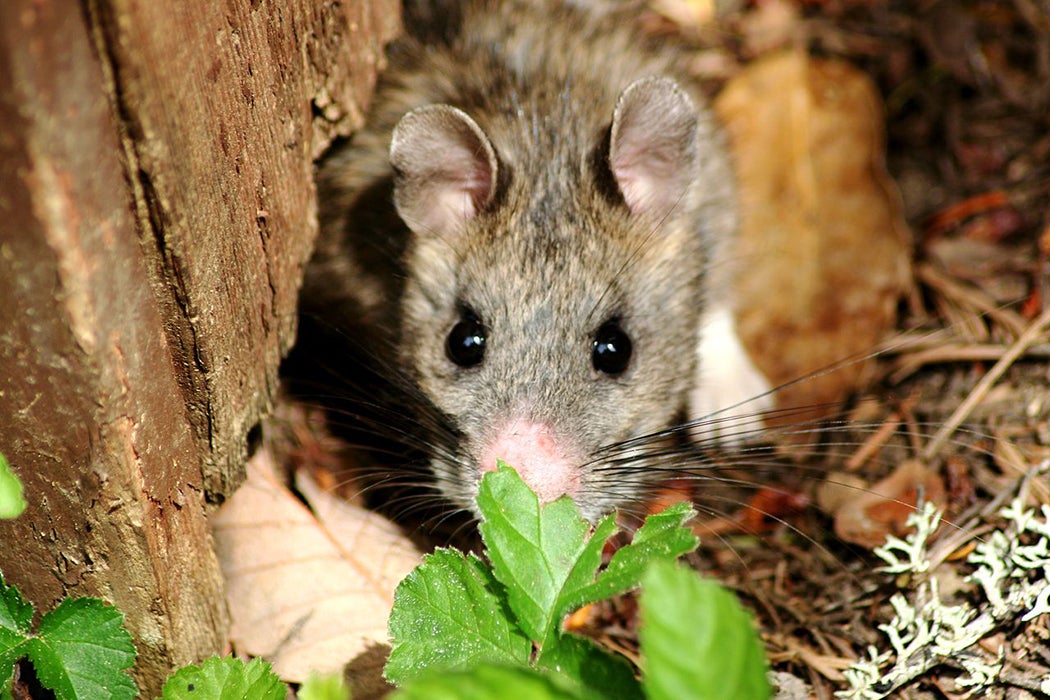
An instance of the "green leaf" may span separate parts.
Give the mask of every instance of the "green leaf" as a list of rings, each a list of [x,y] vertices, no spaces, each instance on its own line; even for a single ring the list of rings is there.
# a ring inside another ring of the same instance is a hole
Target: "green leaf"
[[[130,634],[123,628],[123,614],[115,608],[93,598],[66,599],[43,617],[36,637],[29,642],[28,654],[42,683],[54,692],[60,700],[74,700],[124,698],[136,698],[137,689],[133,680],[124,671],[133,665],[136,655]]]
[[[486,664],[468,671],[428,674],[412,682],[391,696],[391,700],[505,700],[509,698],[516,700],[593,700],[593,695],[585,693],[566,679],[552,675],[545,675],[530,669]]]
[[[448,549],[438,549],[398,585],[389,622],[392,648],[384,673],[392,683],[399,685],[428,671],[453,671],[486,662],[527,665],[532,649],[531,643],[511,621],[501,598],[497,593],[501,588],[487,567],[475,556]]]
[[[314,671],[301,686],[297,694],[298,700],[350,700],[351,692],[343,676],[339,673],[321,674]]]
[[[20,480],[11,469],[5,457],[0,453],[0,519],[12,519],[19,516],[25,509],[27,504],[23,497],[23,486]]]
[[[7,585],[1,572],[0,574],[0,674],[7,673],[18,659],[25,655],[30,634],[33,611],[32,605],[25,600],[16,587]]]
[[[546,646],[537,664],[546,669],[557,672],[569,677],[588,689],[590,697],[603,697],[627,700],[641,700],[644,696],[641,686],[634,674],[634,669],[624,656],[607,652],[589,639],[570,634],[561,634],[556,643]]]
[[[644,676],[643,684],[649,700],[720,700],[727,697],[736,700],[764,700],[772,695],[766,676],[766,664],[763,648],[748,615],[733,594],[712,581],[704,580],[695,572],[668,561],[659,561],[650,566],[643,576],[640,603],[640,638]]]
[[[479,527],[495,576],[505,586],[508,603],[523,631],[543,649],[551,641],[556,639],[561,620],[571,610],[567,605],[581,587],[592,584],[601,560],[601,554],[605,541],[615,532],[615,523],[611,516],[600,521],[592,538],[587,538],[588,525],[571,499],[564,497],[541,507],[536,497],[512,468],[501,463],[496,471],[487,473],[482,479],[477,500],[483,519]]]
[[[678,503],[657,514],[648,516],[643,525],[635,534],[632,542],[622,547],[614,554],[607,567],[594,582],[576,592],[574,596],[566,602],[570,610],[623,593],[638,586],[644,572],[651,563],[657,561],[674,561],[679,557],[696,549],[700,540],[685,525],[696,513],[688,503]]]
[[[258,658],[247,663],[232,657],[210,657],[197,666],[187,666],[180,669],[168,679],[162,690],[161,700],[284,700],[287,689],[267,663]]]
[[[697,547],[697,539],[685,525],[694,512],[684,503],[649,518],[636,534],[634,543],[621,548],[599,576],[603,548],[615,530],[614,517],[604,518],[592,532],[569,497],[543,506],[513,469],[502,463],[482,478],[477,501],[483,517],[480,529],[492,568],[477,558],[446,549],[435,552],[398,587],[389,625],[393,646],[385,672],[387,679],[418,694],[397,697],[444,697],[448,674],[475,684],[476,679],[465,670],[485,664],[528,667],[534,643],[537,649],[533,665],[560,679],[556,685],[590,697],[643,698],[642,687],[626,659],[603,650],[592,641],[561,631],[561,622],[573,609],[638,586],[646,566],[653,561],[670,561]],[[473,697],[453,683],[449,697]],[[507,688],[501,686],[493,697],[507,697]],[[503,668],[485,673],[506,674],[511,672]],[[530,674],[531,683],[547,687]],[[514,686],[514,697],[522,697]]]

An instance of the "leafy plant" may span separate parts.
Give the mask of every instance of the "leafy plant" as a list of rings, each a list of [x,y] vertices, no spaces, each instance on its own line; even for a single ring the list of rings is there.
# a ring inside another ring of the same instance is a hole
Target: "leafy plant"
[[[5,457],[0,453],[0,519],[12,519],[19,516],[25,509],[27,504],[23,497],[23,487],[21,482],[11,469]]]
[[[755,634],[750,619],[731,592],[713,581],[702,579],[693,571],[671,562],[657,561],[643,574],[640,604],[640,642],[643,654],[644,686],[646,696],[652,700],[678,700],[682,698],[763,698],[769,696],[770,690],[766,680],[764,651]]]
[[[117,700],[137,697],[138,688],[126,671],[133,665],[136,655],[130,634],[123,627],[123,613],[95,598],[65,599],[43,617],[36,634],[31,633],[33,607],[14,586],[8,585],[0,572],[0,673],[4,673],[0,687],[0,700],[12,699],[13,668],[18,659],[28,658],[33,664],[38,680],[60,700]],[[288,689],[261,658],[247,663],[235,658],[210,657],[199,665],[185,666],[169,677],[162,691],[161,700],[186,700],[204,698],[219,700],[284,700]],[[340,679],[316,679],[304,696],[321,700],[341,700],[350,696]]]
[[[313,673],[304,681],[298,692],[298,700],[350,700],[350,690],[341,674],[336,673],[328,674]]]
[[[0,572],[0,671],[3,675],[5,687],[9,689],[15,662],[27,657],[32,663],[40,682],[61,700],[80,700],[134,698],[137,692],[136,684],[126,672],[134,662],[136,655],[130,634],[123,628],[123,613],[95,598],[65,599],[43,616],[35,635],[31,629],[33,607],[14,586],[8,586]]]
[[[437,549],[399,585],[389,626],[394,645],[384,673],[400,687],[398,698],[461,698],[483,700],[512,696],[526,700],[604,698],[768,698],[763,650],[744,610],[731,594],[674,561],[697,546],[696,537],[684,526],[694,513],[685,503],[648,518],[631,543],[619,549],[603,569],[602,552],[617,528],[611,515],[591,530],[568,497],[543,506],[513,470],[502,465],[483,479],[477,501],[484,517],[480,529],[491,566],[476,556],[449,549]],[[62,700],[134,697],[138,689],[126,672],[136,657],[120,611],[92,598],[68,599],[43,616],[36,634],[31,633],[33,607],[0,575],[0,674],[24,657],[32,661],[40,682]],[[284,698],[286,689],[265,662],[215,657],[177,671],[164,686],[162,700],[208,697],[220,700]],[[562,628],[562,620],[576,609],[642,585],[640,601],[642,681],[628,660]],[[338,678],[305,683],[301,696],[330,700],[349,696]],[[11,696],[10,670],[0,690],[2,700]]]
[[[400,697],[505,698],[510,682],[517,698],[768,698],[763,650],[748,618],[732,595],[673,562],[697,546],[696,538],[684,525],[694,514],[685,503],[648,518],[631,543],[618,550],[602,570],[602,550],[616,528],[612,515],[599,522],[591,535],[575,504],[567,497],[543,506],[513,470],[503,464],[482,479],[477,502],[484,518],[480,529],[491,567],[476,556],[449,549],[437,550],[398,586],[390,621],[392,651],[384,673],[391,682],[403,687]],[[644,680],[640,683],[626,658],[606,651],[590,640],[562,630],[562,622],[574,609],[632,589],[642,583],[642,627],[648,626],[641,636]]]
[[[161,700],[199,700],[203,698],[218,700],[241,700],[247,698],[254,700],[283,700],[288,690],[272,670],[269,664],[258,658],[247,663],[232,657],[212,657],[205,660],[199,665],[192,665],[181,668],[168,679],[162,690]]]

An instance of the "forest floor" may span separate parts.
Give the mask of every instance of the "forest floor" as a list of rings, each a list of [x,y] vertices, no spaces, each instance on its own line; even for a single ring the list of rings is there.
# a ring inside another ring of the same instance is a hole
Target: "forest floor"
[[[861,489],[903,469],[922,469],[931,488],[942,490],[945,523],[930,540],[940,566],[925,576],[938,579],[941,601],[981,607],[978,585],[965,579],[975,570],[965,555],[1003,523],[1000,508],[1020,493],[1030,507],[1050,506],[1050,473],[1033,474],[1050,456],[1050,155],[1050,6],[1041,1],[882,3],[842,1],[795,3],[777,1],[748,4],[719,18],[715,30],[697,31],[714,83],[764,54],[787,47],[806,49],[811,55],[844,59],[869,74],[884,99],[888,167],[900,190],[913,242],[914,289],[902,305],[897,332],[878,359],[879,377],[844,422],[867,427],[851,432],[839,425],[816,453],[767,475],[772,488],[738,496],[749,505],[726,519],[724,506],[696,530],[704,537],[696,567],[734,587],[757,613],[775,668],[802,678],[808,687],[800,696],[828,697],[843,686],[842,671],[869,648],[891,649],[882,626],[896,616],[888,601],[895,592],[910,590],[915,606],[928,605],[915,582],[884,574],[866,542],[845,542],[821,501],[829,482]],[[998,680],[977,693],[981,697],[1047,697],[1050,674],[1050,618],[1045,614],[1026,625],[1006,619],[969,651],[998,669]],[[911,684],[898,675],[892,696],[911,698],[963,697],[964,654],[955,654]],[[688,33],[697,3],[652,2],[668,24]],[[905,518],[908,509],[882,513],[884,523]],[[753,470],[742,479],[757,482]]]

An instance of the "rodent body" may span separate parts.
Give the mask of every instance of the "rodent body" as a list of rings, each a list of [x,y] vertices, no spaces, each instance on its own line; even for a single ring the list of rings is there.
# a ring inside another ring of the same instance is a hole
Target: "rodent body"
[[[318,177],[322,236],[303,289],[303,318],[341,327],[361,354],[347,360],[347,373],[363,362],[398,389],[388,398],[421,430],[405,439],[420,441],[439,490],[459,507],[472,508],[479,478],[500,457],[516,468],[544,502],[569,493],[589,519],[641,498],[658,470],[623,466],[603,458],[603,448],[663,431],[695,412],[747,396],[716,398],[697,390],[697,358],[702,326],[727,318],[718,291],[736,221],[731,168],[704,98],[680,68],[680,55],[671,45],[654,46],[618,14],[549,1],[478,2],[459,4],[447,25],[413,31],[393,46],[366,127],[324,162]],[[735,353],[731,321],[716,340]]]

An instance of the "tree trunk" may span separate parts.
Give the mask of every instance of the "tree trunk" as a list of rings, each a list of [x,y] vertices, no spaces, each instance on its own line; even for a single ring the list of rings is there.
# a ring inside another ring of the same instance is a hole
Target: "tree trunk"
[[[250,431],[272,405],[279,361],[295,338],[297,288],[316,233],[312,162],[333,138],[359,127],[386,41],[398,30],[397,0],[164,3],[123,0],[10,0],[0,4],[0,446],[25,484],[29,510],[15,521],[0,521],[0,571],[42,610],[66,595],[99,595],[123,610],[139,651],[136,674],[143,696],[154,696],[171,668],[224,649],[227,615],[206,517],[210,504],[223,501],[241,479]]]

